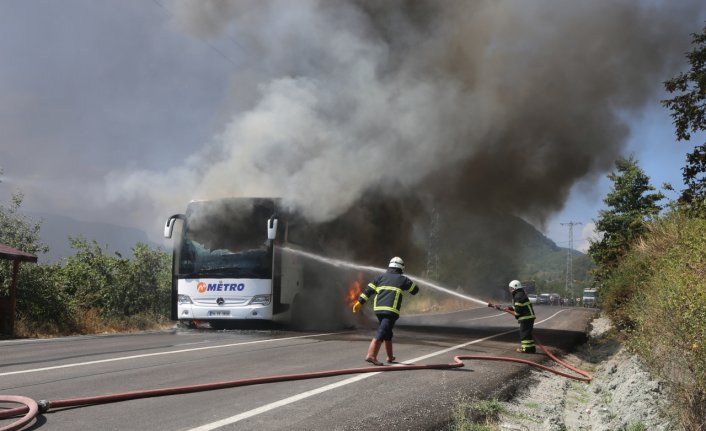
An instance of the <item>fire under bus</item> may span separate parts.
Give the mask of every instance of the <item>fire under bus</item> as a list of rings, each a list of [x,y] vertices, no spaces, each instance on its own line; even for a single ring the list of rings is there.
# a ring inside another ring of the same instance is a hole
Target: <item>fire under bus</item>
[[[188,204],[185,214],[175,214],[167,219],[164,232],[165,238],[174,238],[171,318],[192,326],[199,322],[208,322],[213,329],[225,328],[246,320],[289,322],[319,317],[329,322],[342,316],[346,293],[323,285],[321,268],[299,255],[285,251],[311,241],[314,236],[311,226],[301,218],[282,207],[278,199],[260,198],[229,198],[211,201],[193,201]],[[339,285],[350,284],[351,274],[339,274],[334,278],[328,276],[327,280],[338,279]],[[324,300],[311,301],[313,297]]]

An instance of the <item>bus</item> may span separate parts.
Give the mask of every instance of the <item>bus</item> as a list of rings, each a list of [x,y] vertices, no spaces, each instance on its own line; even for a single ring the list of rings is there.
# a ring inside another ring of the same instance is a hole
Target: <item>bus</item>
[[[329,322],[341,320],[345,306],[345,285],[351,283],[352,274],[340,273],[333,279],[324,274],[330,270],[288,250],[306,244],[315,249],[313,227],[301,217],[284,207],[278,198],[226,198],[212,201],[193,201],[188,204],[185,213],[170,216],[165,223],[164,236],[173,239],[171,318],[192,327],[199,322],[208,322],[213,329],[222,329],[247,320],[271,321],[289,323],[315,317]],[[336,286],[321,281],[323,276],[330,280],[337,280]],[[316,295],[306,294],[316,290]]]

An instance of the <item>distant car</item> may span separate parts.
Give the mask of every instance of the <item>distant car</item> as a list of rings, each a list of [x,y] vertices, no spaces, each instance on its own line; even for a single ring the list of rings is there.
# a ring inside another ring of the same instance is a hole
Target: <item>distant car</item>
[[[550,302],[550,295],[548,294],[540,294],[537,299],[537,304],[540,305],[548,305]]]
[[[530,301],[532,304],[536,304],[537,302],[537,295],[535,294],[528,294],[528,297]]]

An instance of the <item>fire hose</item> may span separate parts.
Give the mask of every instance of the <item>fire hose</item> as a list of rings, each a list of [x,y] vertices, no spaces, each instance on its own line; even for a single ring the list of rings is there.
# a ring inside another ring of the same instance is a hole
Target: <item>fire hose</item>
[[[157,389],[135,391],[95,396],[53,400],[44,400],[36,401],[27,397],[7,395],[0,395],[0,402],[19,404],[21,406],[0,411],[0,420],[22,416],[14,422],[0,428],[0,431],[14,431],[20,429],[30,422],[40,413],[46,413],[51,409],[55,409],[102,404],[136,399],[214,390],[269,383],[320,378],[352,374],[436,369],[441,370],[464,367],[464,360],[482,360],[515,362],[538,368],[565,377],[589,383],[593,377],[587,372],[579,369],[561,360],[551,353],[534,335],[533,337],[536,343],[545,354],[562,366],[580,375],[573,375],[527,360],[511,357],[468,355],[456,355],[452,363],[444,364],[378,366],[332,370],[315,372],[253,378]],[[514,315],[508,308],[502,310]],[[489,307],[497,307],[488,303]]]

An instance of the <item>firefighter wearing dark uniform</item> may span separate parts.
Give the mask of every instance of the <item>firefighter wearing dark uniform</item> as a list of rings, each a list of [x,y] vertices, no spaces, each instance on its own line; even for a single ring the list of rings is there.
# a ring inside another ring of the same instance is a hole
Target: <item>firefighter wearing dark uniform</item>
[[[375,365],[384,365],[376,359],[380,348],[384,341],[387,358],[387,362],[391,363],[395,361],[392,342],[394,324],[400,315],[403,294],[408,293],[415,296],[419,291],[418,286],[403,274],[404,262],[400,257],[393,257],[390,262],[386,272],[377,276],[360,295],[357,302],[353,306],[353,313],[357,312],[364,303],[374,296],[374,303],[373,308],[379,322],[377,333],[372,340],[365,360]]]
[[[530,300],[525,292],[521,282],[516,279],[509,283],[509,288],[513,298],[513,306],[508,308],[514,312],[515,316],[520,325],[520,331],[521,347],[515,350],[524,353],[535,353],[536,349],[534,340],[532,334],[534,322],[536,317]]]

